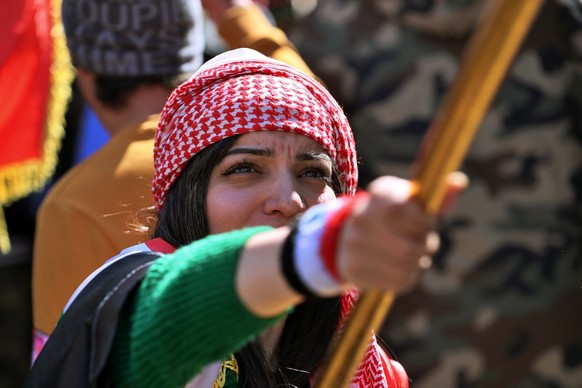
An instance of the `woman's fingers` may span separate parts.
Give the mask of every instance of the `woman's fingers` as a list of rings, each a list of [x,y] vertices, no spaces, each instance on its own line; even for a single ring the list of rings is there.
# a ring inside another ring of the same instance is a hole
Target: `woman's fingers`
[[[343,279],[361,288],[371,288],[403,292],[408,290],[416,281],[421,271],[425,270],[432,264],[431,257],[438,247],[438,237],[436,233],[426,233],[423,239],[411,238],[387,227],[370,227],[367,223],[366,227],[353,225],[344,229],[340,241],[338,261],[338,270]]]
[[[409,181],[392,177],[383,177],[374,181],[368,189],[369,196],[359,201],[342,229],[338,261],[338,269],[343,278],[359,287],[381,289],[402,292],[409,290],[416,282],[421,272],[432,265],[431,256],[438,250],[439,240],[435,231],[436,217],[427,214],[415,200],[410,198],[413,186]]]
[[[468,187],[469,183],[468,177],[463,173],[459,171],[451,173],[447,176],[447,190],[439,211],[441,214],[445,213],[451,209],[454,205],[456,201],[463,191]]]
[[[424,239],[425,234],[429,231],[434,229],[436,225],[436,217],[429,215],[425,212],[417,201],[411,198],[413,186],[410,181],[394,177],[381,177],[372,182],[368,189],[369,195],[368,209],[370,219],[383,224],[387,222],[394,231],[413,238]]]

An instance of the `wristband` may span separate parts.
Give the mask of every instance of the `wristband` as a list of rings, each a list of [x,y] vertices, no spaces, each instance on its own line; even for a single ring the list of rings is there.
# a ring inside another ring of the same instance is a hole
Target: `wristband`
[[[287,282],[292,289],[298,293],[306,297],[315,297],[316,295],[309,289],[305,285],[297,273],[294,259],[295,255],[295,239],[297,232],[297,224],[295,224],[286,238],[283,245],[281,255],[281,266],[282,272]]]
[[[281,266],[282,272],[290,287],[300,294],[309,297],[330,297],[340,294],[344,288],[344,284],[334,277],[326,267],[320,253],[322,250],[321,245],[328,218],[336,212],[344,207],[349,198],[343,198],[335,201],[317,205],[308,209],[298,220],[283,244],[281,255]]]
[[[338,243],[338,239],[344,222],[351,214],[356,203],[362,198],[367,197],[367,192],[358,192],[354,197],[343,197],[340,199],[342,206],[333,211],[326,219],[323,235],[321,236],[320,255],[324,265],[327,270],[338,282],[341,278],[338,272],[337,267],[337,259],[336,255]]]
[[[317,205],[310,208],[300,217],[298,224],[298,231],[295,240],[295,262],[297,273],[306,286],[319,296],[324,297],[329,297],[337,295],[343,291],[343,284],[326,269],[322,256],[320,255],[321,249],[322,237],[324,233],[328,217],[343,207],[343,198],[335,201]]]

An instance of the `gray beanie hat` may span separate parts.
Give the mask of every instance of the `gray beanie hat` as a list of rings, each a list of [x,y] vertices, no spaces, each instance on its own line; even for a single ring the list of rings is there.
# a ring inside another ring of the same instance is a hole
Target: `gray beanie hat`
[[[62,18],[68,45],[74,65],[99,75],[114,76],[138,76],[188,73],[196,71],[202,65],[204,45],[202,8],[199,0],[62,0]]]

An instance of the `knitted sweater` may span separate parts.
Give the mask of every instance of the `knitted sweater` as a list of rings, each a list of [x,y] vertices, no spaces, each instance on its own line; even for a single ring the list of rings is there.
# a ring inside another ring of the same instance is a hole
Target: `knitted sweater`
[[[241,303],[233,286],[239,254],[244,244],[251,235],[270,229],[266,227],[256,227],[209,237],[179,249],[175,253],[162,257],[153,264],[139,288],[124,310],[117,333],[112,356],[113,379],[115,387],[183,387],[205,366],[215,361],[225,359],[283,316],[263,319],[252,314]]]

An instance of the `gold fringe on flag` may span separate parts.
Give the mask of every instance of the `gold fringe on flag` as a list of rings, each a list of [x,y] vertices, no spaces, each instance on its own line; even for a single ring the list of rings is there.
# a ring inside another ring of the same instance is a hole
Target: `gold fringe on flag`
[[[42,157],[38,160],[32,160],[4,168],[0,172],[0,253],[7,254],[10,250],[10,244],[9,233],[4,215],[3,207],[18,199],[43,188],[49,178],[53,175],[57,162],[57,156],[61,146],[61,141],[64,135],[65,115],[71,94],[71,86],[74,76],[74,70],[71,63],[61,20],[61,0],[51,0],[50,9],[51,14],[52,58],[50,70],[50,86],[43,142]]]

